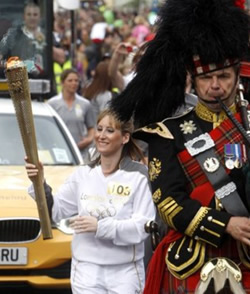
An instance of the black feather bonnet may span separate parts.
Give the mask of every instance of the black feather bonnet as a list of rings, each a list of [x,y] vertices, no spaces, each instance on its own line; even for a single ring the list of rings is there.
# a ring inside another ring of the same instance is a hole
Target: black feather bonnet
[[[111,108],[121,120],[127,120],[133,116],[136,127],[140,127],[156,121],[160,121],[173,114],[176,109],[184,103],[186,78],[188,72],[197,74],[194,59],[198,57],[198,61],[201,65],[201,69],[209,65],[220,65],[221,67],[238,62],[245,56],[248,49],[249,27],[249,17],[243,9],[236,7],[233,0],[167,0],[163,5],[160,11],[156,35],[154,39],[149,42],[145,52],[137,65],[136,75],[123,92],[111,102]]]

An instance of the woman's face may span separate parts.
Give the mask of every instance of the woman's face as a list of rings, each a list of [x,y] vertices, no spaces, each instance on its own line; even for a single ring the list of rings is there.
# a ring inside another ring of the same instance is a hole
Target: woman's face
[[[128,142],[130,137],[129,133],[122,134],[121,130],[117,129],[114,122],[113,118],[108,115],[104,117],[98,122],[97,127],[95,133],[95,140],[97,149],[101,155],[107,156],[111,156],[122,152],[123,146]]]
[[[64,90],[68,92],[73,94],[77,92],[79,85],[79,80],[78,75],[74,73],[70,73],[65,79],[62,83],[63,89]]]

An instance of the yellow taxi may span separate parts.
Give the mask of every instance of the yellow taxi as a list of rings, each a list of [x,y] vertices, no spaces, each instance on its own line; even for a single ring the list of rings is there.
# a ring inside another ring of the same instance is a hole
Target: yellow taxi
[[[12,286],[16,284],[25,284],[35,288],[71,288],[69,279],[70,273],[72,231],[69,227],[67,218],[59,223],[52,223],[53,239],[44,239],[41,230],[36,202],[28,195],[27,188],[31,183],[27,177],[24,166],[24,158],[25,154],[13,105],[11,99],[0,98],[0,136],[1,140],[0,149],[0,285]],[[62,120],[47,103],[33,101],[32,105],[39,158],[44,164],[46,179],[54,188],[53,193],[73,171],[77,166],[83,164],[81,155],[71,135]]]

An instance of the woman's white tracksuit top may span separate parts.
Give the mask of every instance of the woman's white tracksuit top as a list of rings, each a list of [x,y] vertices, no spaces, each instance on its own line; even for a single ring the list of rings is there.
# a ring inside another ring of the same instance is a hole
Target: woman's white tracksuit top
[[[84,262],[88,262],[103,265],[123,264],[139,260],[144,257],[144,241],[148,236],[144,228],[145,224],[150,220],[155,220],[155,209],[149,184],[147,167],[126,157],[121,161],[119,169],[111,175],[105,177],[102,172],[100,164],[92,168],[87,165],[79,167],[66,181],[60,188],[53,198],[52,217],[53,221],[57,222],[62,219],[71,217],[75,215],[90,215],[95,216],[98,220],[98,227],[96,233],[90,232],[86,233],[74,234],[72,242],[72,254],[75,259]],[[29,194],[35,198],[33,186],[29,187]]]

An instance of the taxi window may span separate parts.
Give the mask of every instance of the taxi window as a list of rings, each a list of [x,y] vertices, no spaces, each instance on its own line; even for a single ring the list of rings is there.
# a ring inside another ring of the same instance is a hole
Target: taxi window
[[[54,118],[43,116],[35,116],[34,119],[36,134],[38,154],[39,158],[44,165],[75,165],[76,161],[72,152],[71,144]],[[24,165],[24,160],[25,152],[15,114],[0,114],[0,136],[1,140],[0,149],[0,165]]]
[[[4,65],[8,58],[14,56],[18,56],[26,64],[30,78],[41,78],[46,77],[48,70],[48,56],[50,41],[48,38],[48,23],[45,19],[47,6],[50,1],[40,1],[0,0],[0,9],[1,13],[0,18],[0,55],[1,67],[0,78],[5,78],[4,71]]]

